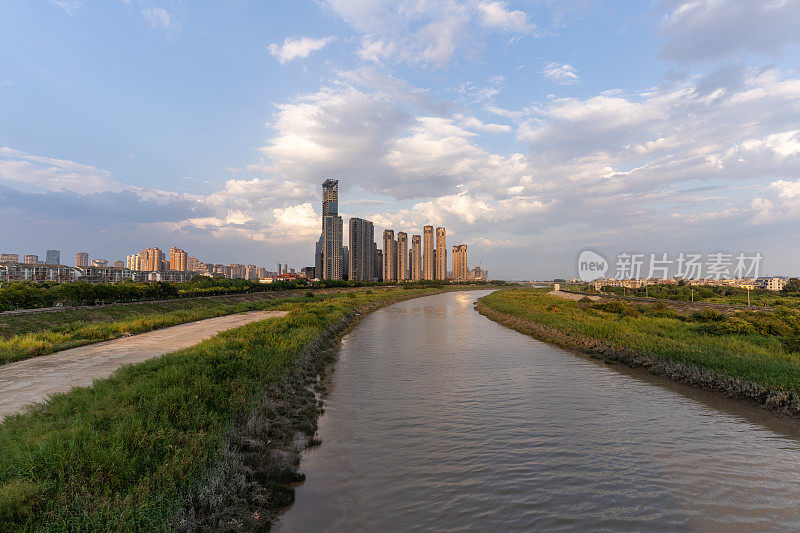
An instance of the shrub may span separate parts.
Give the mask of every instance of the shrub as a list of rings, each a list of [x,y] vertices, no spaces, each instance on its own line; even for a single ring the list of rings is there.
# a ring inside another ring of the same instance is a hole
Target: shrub
[[[622,314],[626,311],[626,306],[622,303],[615,300],[615,301],[600,303],[596,303],[592,305],[592,309],[597,309],[602,311],[610,313]]]
[[[641,308],[642,313],[648,316],[654,317],[667,318],[676,318],[680,315],[678,313],[663,302],[659,302],[646,307]]]
[[[753,325],[746,321],[738,318],[728,320],[707,322],[702,324],[697,327],[698,332],[710,335],[744,335],[755,334],[756,330]]]
[[[795,334],[790,336],[784,337],[781,338],[781,342],[785,350],[786,351],[792,353],[800,353],[800,335]]]
[[[724,314],[714,309],[709,308],[698,311],[696,311],[691,314],[691,318],[696,321],[701,322],[723,321],[726,317]]]

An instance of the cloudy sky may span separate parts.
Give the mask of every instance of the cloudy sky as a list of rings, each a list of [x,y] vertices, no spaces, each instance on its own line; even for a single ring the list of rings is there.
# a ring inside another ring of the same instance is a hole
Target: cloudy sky
[[[59,248],[67,258],[79,250],[112,260],[150,246],[178,246],[209,262],[310,265],[320,225],[320,183],[327,177],[339,178],[342,215],[366,217],[376,222],[376,235],[386,227],[418,234],[425,223],[447,226],[449,244],[468,243],[471,264],[482,263],[494,278],[544,278],[575,273],[575,257],[586,247],[611,255],[621,252],[762,252],[768,273],[800,274],[800,0],[672,0],[635,2],[590,0],[332,0],[191,2],[183,0],[5,0],[0,11],[0,251],[44,254],[45,248]]]

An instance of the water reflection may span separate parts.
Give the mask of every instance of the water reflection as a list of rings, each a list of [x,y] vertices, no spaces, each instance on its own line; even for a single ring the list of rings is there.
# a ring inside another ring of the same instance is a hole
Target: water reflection
[[[445,294],[403,302],[370,315],[345,339],[320,427],[321,447],[305,452],[301,466],[308,480],[297,488],[297,502],[281,518],[280,531],[425,530],[527,531],[538,528],[556,529],[723,530],[797,529],[800,522],[797,463],[799,445],[797,425],[751,406],[640,374],[624,367],[612,367],[539,342],[486,320],[471,309],[474,300],[484,292]]]

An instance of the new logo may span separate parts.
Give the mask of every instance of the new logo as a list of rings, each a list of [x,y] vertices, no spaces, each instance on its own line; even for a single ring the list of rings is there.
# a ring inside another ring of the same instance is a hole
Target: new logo
[[[593,251],[589,250],[583,250],[578,257],[578,270],[579,278],[585,282],[590,282],[604,277],[608,269],[609,265],[605,258]]]

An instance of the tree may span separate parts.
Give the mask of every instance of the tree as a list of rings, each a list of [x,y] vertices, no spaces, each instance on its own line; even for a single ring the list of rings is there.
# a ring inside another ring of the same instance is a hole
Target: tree
[[[783,288],[783,292],[800,292],[800,279],[796,278],[790,278]]]

